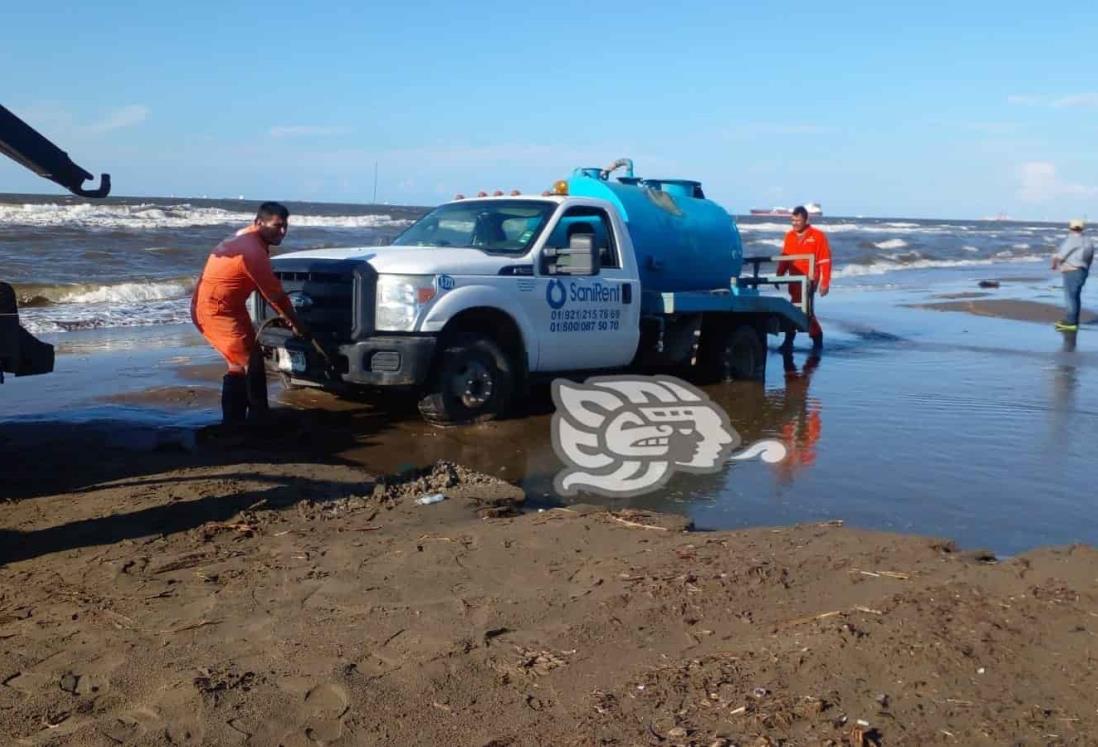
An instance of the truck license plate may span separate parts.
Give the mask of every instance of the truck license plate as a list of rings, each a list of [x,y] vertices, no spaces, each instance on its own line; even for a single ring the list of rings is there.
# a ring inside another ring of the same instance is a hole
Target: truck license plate
[[[288,350],[284,348],[277,348],[278,369],[284,372],[291,373],[304,373],[306,370],[306,358],[304,352],[292,350]]]

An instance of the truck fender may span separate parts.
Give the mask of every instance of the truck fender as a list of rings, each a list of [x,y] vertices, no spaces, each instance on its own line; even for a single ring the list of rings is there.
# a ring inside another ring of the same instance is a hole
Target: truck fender
[[[433,304],[421,322],[420,331],[427,333],[440,333],[448,322],[464,311],[475,308],[489,308],[498,310],[509,316],[516,324],[522,337],[522,345],[526,352],[528,370],[536,370],[538,354],[538,348],[536,334],[528,314],[520,302],[521,294],[508,293],[501,289],[488,286],[479,285],[475,286],[460,286],[447,292]]]

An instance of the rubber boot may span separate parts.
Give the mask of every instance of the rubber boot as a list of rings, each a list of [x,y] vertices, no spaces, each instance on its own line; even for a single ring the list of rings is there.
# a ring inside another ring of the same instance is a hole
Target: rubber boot
[[[785,339],[779,349],[782,353],[792,353],[794,341],[796,335],[796,331],[786,332]]]
[[[246,375],[247,419],[250,423],[263,423],[269,420],[270,412],[267,387],[266,372],[262,358],[253,354],[249,364]]]
[[[812,353],[818,356],[822,352],[823,346],[823,334],[822,331],[816,335],[812,336]]]
[[[222,394],[223,425],[238,425],[244,423],[247,417],[248,403],[247,383],[244,374],[227,374],[223,377]]]

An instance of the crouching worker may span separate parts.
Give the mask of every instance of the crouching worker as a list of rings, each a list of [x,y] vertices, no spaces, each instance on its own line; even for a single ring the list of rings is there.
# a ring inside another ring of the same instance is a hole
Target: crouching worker
[[[257,289],[270,306],[285,319],[296,336],[307,337],[307,331],[297,316],[280,282],[273,273],[269,256],[270,247],[280,245],[288,230],[289,210],[278,202],[264,202],[259,208],[253,224],[220,243],[211,253],[196,286],[192,300],[192,319],[200,332],[228,363],[228,371],[223,379],[222,398],[223,422],[234,425],[249,420],[262,420],[268,413],[266,373],[247,305],[250,295]]]

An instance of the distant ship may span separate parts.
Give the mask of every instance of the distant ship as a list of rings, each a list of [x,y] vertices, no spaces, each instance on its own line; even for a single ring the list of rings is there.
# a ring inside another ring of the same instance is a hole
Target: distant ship
[[[793,213],[793,208],[775,207],[770,209],[751,209],[749,214],[757,216],[777,216],[788,217]],[[822,217],[823,213],[819,203],[810,202],[804,205],[804,206],[810,217]]]

